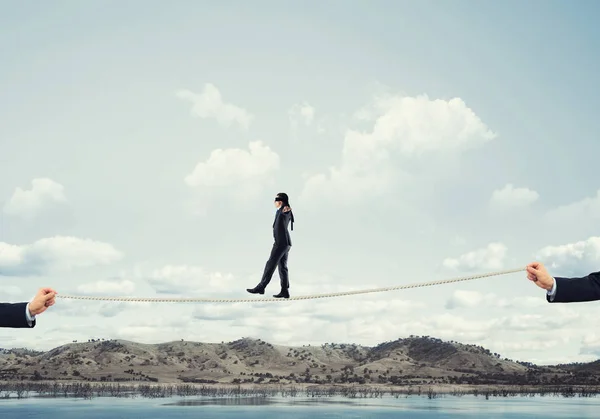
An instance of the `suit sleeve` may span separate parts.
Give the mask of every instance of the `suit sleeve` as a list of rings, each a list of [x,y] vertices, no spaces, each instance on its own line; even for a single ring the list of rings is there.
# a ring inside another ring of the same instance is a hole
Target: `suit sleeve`
[[[553,299],[547,296],[547,300],[554,303],[559,302],[563,303],[576,302],[584,302],[600,300],[600,272],[594,272],[586,276],[573,278],[559,277],[555,277],[556,283],[556,292]]]
[[[26,315],[26,308],[28,303],[24,302],[22,303],[0,303],[0,327],[9,328],[26,328],[35,327],[35,319],[32,323],[30,327]]]

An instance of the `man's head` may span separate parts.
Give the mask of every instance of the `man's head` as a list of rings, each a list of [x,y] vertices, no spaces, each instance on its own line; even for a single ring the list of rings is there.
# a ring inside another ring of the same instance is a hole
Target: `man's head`
[[[280,208],[282,206],[289,206],[289,199],[287,194],[285,193],[278,193],[275,198],[275,201],[274,201],[276,208]]]

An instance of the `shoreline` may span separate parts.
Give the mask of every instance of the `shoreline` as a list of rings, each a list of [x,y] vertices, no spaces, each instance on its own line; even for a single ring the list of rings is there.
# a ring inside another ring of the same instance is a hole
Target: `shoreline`
[[[513,385],[505,384],[475,385],[427,384],[392,386],[379,384],[369,385],[343,384],[330,385],[326,384],[205,384],[181,383],[87,382],[79,381],[67,382],[57,381],[0,381],[0,399],[51,398],[81,398],[90,399],[100,397],[129,397],[156,398],[179,397],[209,397],[221,399],[259,398],[263,399],[279,397],[288,398],[318,398],[326,399],[334,397],[353,399],[395,398],[412,396],[432,398],[455,396],[475,396],[487,399],[525,396],[530,397],[538,396],[583,397],[595,397],[600,395],[600,386],[588,385]]]

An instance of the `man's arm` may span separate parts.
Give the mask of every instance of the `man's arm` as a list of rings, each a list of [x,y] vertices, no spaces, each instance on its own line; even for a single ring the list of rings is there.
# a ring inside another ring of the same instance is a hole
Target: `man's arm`
[[[0,303],[0,327],[9,328],[30,328],[35,327],[35,316],[32,316],[29,310],[29,303],[25,302],[19,303]]]
[[[600,272],[594,272],[582,277],[569,278],[565,277],[554,277],[555,281],[554,286],[554,293],[550,290],[546,300],[555,303],[584,302],[600,300]]]
[[[561,277],[552,277],[542,263],[537,262],[533,262],[527,265],[527,277],[539,287],[547,291],[546,294],[547,301],[553,303],[559,302],[563,303],[576,302],[583,302],[600,300],[600,271],[591,273],[587,276],[571,278]]]
[[[17,303],[0,303],[0,327],[13,328],[33,328],[36,324],[36,315],[44,312],[50,307],[55,304],[55,297],[58,293],[51,288],[41,288],[29,303],[25,302]]]

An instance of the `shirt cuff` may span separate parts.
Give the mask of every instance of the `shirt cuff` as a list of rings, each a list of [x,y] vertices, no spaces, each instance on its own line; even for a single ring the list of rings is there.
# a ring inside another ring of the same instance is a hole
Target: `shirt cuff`
[[[33,316],[30,314],[29,307],[29,303],[28,303],[25,310],[26,312],[26,318],[29,325],[30,327],[35,319],[35,316]]]
[[[547,291],[547,295],[553,300],[555,296],[557,287],[556,281],[553,277],[553,285],[551,289],[552,290]]]

